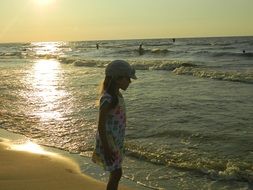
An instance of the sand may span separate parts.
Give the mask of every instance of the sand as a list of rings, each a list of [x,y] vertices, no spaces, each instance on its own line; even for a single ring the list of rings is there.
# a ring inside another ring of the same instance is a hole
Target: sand
[[[0,139],[0,189],[3,190],[105,190],[106,188],[105,183],[96,180],[86,175],[82,174],[77,163],[70,159],[59,155],[47,152],[40,152],[34,153],[23,150],[19,150],[13,149],[13,144],[9,141]],[[129,188],[121,186],[119,189],[122,190],[130,190]]]

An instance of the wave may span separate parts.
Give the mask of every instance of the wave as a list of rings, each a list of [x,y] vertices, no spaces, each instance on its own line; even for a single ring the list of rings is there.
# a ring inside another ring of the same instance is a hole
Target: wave
[[[193,55],[203,55],[213,57],[240,57],[251,58],[253,57],[253,53],[249,52],[243,53],[243,51],[241,52],[214,52],[206,50],[199,50],[201,51],[194,52]],[[233,47],[229,47],[229,49],[233,49]],[[227,49],[226,47],[222,49]]]
[[[248,43],[252,42],[252,36],[245,36],[243,37],[220,37],[202,38],[196,38],[186,39],[186,45],[193,46],[215,46],[222,47],[227,46],[245,44],[250,44]]]
[[[249,58],[253,57],[253,53],[242,53],[244,52],[239,53],[227,52],[214,52],[216,53],[211,53],[212,56],[217,57],[227,56],[234,57],[249,57]]]
[[[175,53],[175,52],[165,48],[154,48],[152,49],[144,48],[140,50],[137,48],[124,48],[118,47],[120,48],[116,50],[114,49],[109,49],[111,50],[110,53],[112,55],[118,55],[129,56],[133,56],[146,55],[153,56],[158,55],[163,56],[168,54]]]
[[[159,49],[153,49],[148,51],[148,52],[158,54],[162,53],[165,54],[171,52],[167,49],[161,49],[157,48]]]
[[[190,42],[186,43],[186,46],[210,46],[215,45],[213,43],[209,42],[203,42],[197,41],[195,42]]]
[[[175,53],[175,51],[172,51],[168,49],[156,48],[154,49],[143,49],[140,53],[140,51],[136,49],[135,52],[142,54],[140,55],[146,55],[144,54],[149,55],[162,55],[171,54]],[[181,52],[176,52],[178,53],[179,53]]]
[[[37,54],[33,52],[31,52],[27,49],[22,50],[17,52],[0,52],[0,59],[16,59],[14,58],[24,59],[28,58],[33,59],[58,59],[59,57],[59,55],[55,54]]]
[[[209,78],[219,80],[229,81],[236,82],[240,82],[253,84],[253,73],[248,73],[232,72],[218,71],[210,70],[206,68],[185,67],[184,66],[177,68],[174,70],[172,71],[176,74],[181,75],[189,75],[204,78]]]
[[[141,51],[137,49],[132,50],[132,49],[117,50],[117,54],[131,55],[134,53],[137,55],[142,55],[159,56],[175,55],[179,55],[187,53],[187,51],[178,51],[167,49],[159,48],[149,49],[145,49],[145,48],[141,50]],[[213,57],[238,57],[251,58],[253,57],[253,53],[251,52],[245,52],[244,54],[243,50],[240,52],[229,52],[229,50],[231,50],[236,49],[233,47],[224,47],[219,49],[228,50],[227,52],[222,51],[220,52],[212,52],[213,48],[209,49],[206,48],[192,53],[192,55],[197,55],[197,56],[201,55]]]
[[[23,58],[21,57],[25,54],[21,52],[0,52],[0,58],[2,59],[6,58],[4,59],[13,58]]]
[[[190,62],[186,62],[171,60],[166,60],[160,61],[162,60],[130,60],[129,62],[135,69],[140,70],[163,70],[172,71],[175,69],[183,66],[184,67],[195,67],[196,65]],[[75,66],[79,66],[79,67],[83,66],[88,67],[107,67],[105,66],[111,62],[112,61],[106,60],[86,60],[71,58],[59,58],[59,60],[61,63],[68,64],[72,64]]]
[[[172,42],[158,42],[154,43],[150,42],[143,45],[148,46],[152,46],[150,47],[154,46],[152,47],[159,46],[170,46],[175,44]]]
[[[218,80],[248,83],[253,84],[253,73],[250,72],[244,73],[228,71],[223,71],[211,70],[207,68],[203,67],[200,67],[195,64],[191,62],[187,62],[171,60],[133,60],[128,62],[137,70],[158,70],[171,71],[176,74],[179,75],[190,75],[196,77],[204,78],[208,78]],[[74,66],[81,67],[105,67],[111,62],[108,60],[86,60],[71,58],[59,58],[60,62],[66,64],[73,64]]]
[[[183,170],[191,171],[204,174],[216,180],[235,180],[240,181],[253,182],[253,176],[252,167],[250,163],[243,162],[235,159],[230,159],[228,160],[216,157],[212,157],[208,154],[204,155],[199,155],[198,151],[190,150],[179,151],[173,150],[154,150],[149,147],[145,147],[138,145],[134,143],[130,143],[126,142],[126,155],[155,164],[167,166]]]

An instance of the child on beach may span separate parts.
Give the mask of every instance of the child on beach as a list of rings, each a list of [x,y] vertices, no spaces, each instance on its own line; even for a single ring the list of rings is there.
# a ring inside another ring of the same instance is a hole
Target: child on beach
[[[105,78],[103,84],[99,106],[99,111],[98,128],[96,136],[96,144],[95,149],[93,153],[92,160],[96,163],[103,166],[105,170],[110,172],[109,180],[107,186],[107,190],[117,190],[120,179],[122,175],[122,162],[124,154],[124,141],[126,122],[126,117],[124,100],[122,95],[119,90],[120,89],[125,91],[128,87],[131,82],[131,79],[137,79],[135,75],[135,71],[128,62],[121,60],[115,60],[108,65],[105,70]]]

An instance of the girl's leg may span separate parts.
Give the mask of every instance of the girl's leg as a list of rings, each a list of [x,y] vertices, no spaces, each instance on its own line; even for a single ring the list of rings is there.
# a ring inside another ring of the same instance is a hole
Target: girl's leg
[[[122,169],[120,168],[121,169],[117,169],[111,172],[110,175],[109,180],[107,185],[107,189],[105,190],[116,190],[118,189],[118,185],[122,175]]]

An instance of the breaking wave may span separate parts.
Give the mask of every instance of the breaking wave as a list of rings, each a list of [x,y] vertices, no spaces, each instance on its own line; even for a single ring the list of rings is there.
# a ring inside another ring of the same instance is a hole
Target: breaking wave
[[[163,151],[158,149],[152,151],[150,147],[146,147],[146,148],[136,144],[129,143],[125,145],[127,150],[127,155],[132,157],[150,162],[154,164],[163,165],[176,168],[195,172],[200,173],[207,175],[213,179],[218,180],[236,180],[240,181],[253,182],[253,173],[251,164],[237,160],[229,159],[230,160],[223,159],[216,157],[212,157],[207,154],[203,156],[198,153],[191,150],[177,151],[169,150]]]
[[[171,60],[163,60],[165,61],[157,60],[132,60],[130,61],[129,61],[133,66],[135,69],[140,70],[163,70],[172,71],[175,69],[183,66],[184,67],[195,67],[196,65],[190,62],[186,62]],[[81,66],[90,67],[105,67],[108,63],[109,65],[110,61],[100,60],[86,60],[71,58],[59,58],[60,62],[66,64],[72,64],[75,66],[83,67]]]
[[[201,67],[191,62],[187,62],[171,60],[163,60],[165,61],[157,60],[148,60],[150,61],[144,60],[146,61],[138,60],[133,60],[129,61],[133,67],[137,70],[158,70],[171,71],[176,74],[179,75],[190,75],[195,77],[215,79],[215,80],[219,80],[235,82],[240,82],[253,84],[253,73],[251,72],[245,72],[225,71],[212,70],[204,67]],[[107,61],[103,60],[84,60],[72,58],[59,58],[60,62],[66,64],[73,64],[74,66],[81,67],[107,67],[105,66],[111,62],[108,59]]]
[[[209,78],[219,80],[229,81],[236,82],[240,82],[253,84],[253,74],[252,72],[244,73],[237,72],[221,71],[210,70],[206,68],[199,68],[191,67],[187,67],[181,66],[183,67],[176,68],[173,72],[178,75],[189,75],[197,77],[205,78]]]

